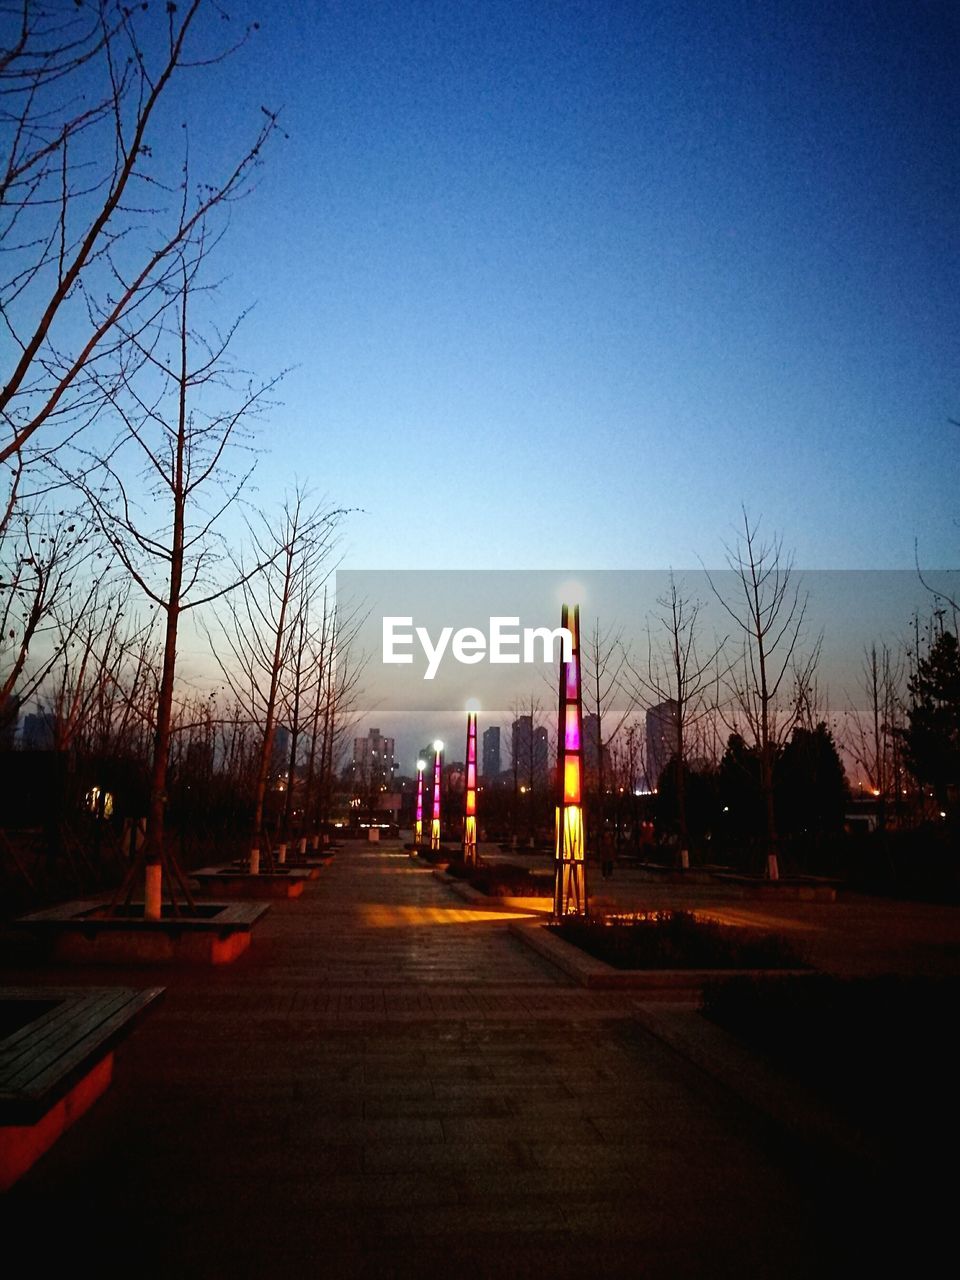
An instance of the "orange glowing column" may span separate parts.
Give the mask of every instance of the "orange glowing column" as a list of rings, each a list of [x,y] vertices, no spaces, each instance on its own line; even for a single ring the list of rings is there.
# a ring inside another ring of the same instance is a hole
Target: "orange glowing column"
[[[435,755],[431,836],[430,846],[432,851],[439,851],[440,847],[442,755],[443,743],[438,739],[434,744]]]
[[[585,868],[585,839],[582,797],[583,773],[583,745],[579,632],[579,605],[562,607],[562,626],[568,630],[572,641],[568,657],[562,656],[560,670],[558,728],[558,801],[556,812],[556,847],[554,909],[555,917],[587,914],[587,894]]]
[[[462,848],[463,860],[466,865],[477,865],[477,835],[476,812],[477,782],[477,711],[468,706],[467,717],[467,735],[464,794],[465,798],[463,843]]]

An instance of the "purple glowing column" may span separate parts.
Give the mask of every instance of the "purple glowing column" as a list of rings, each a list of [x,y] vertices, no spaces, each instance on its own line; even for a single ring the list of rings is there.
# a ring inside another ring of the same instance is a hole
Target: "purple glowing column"
[[[435,754],[432,815],[431,828],[431,850],[438,852],[440,848],[442,755],[443,745],[442,741],[438,740],[433,743]]]
[[[425,760],[417,759],[417,786],[416,809],[414,836],[415,849],[419,850],[422,844],[423,834],[423,776],[426,765]]]

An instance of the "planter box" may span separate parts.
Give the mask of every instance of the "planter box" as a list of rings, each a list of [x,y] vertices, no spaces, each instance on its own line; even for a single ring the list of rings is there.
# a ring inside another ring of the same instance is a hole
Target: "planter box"
[[[545,924],[517,922],[510,925],[510,931],[586,988],[644,990],[659,997],[687,1001],[699,1000],[705,983],[721,978],[740,976],[758,977],[770,974],[785,976],[793,974],[808,974],[810,970],[658,969],[617,969],[558,937]]]
[[[436,868],[433,874],[458,896],[472,905],[496,911],[524,912],[530,914],[550,914],[553,909],[553,897],[530,897],[487,895],[476,889],[465,881],[449,875]]]
[[[772,880],[729,873],[714,873],[712,879],[740,888],[746,898],[770,901],[811,901],[825,903],[835,903],[840,882],[812,877],[791,877]]]
[[[621,857],[621,862],[637,872],[642,881],[680,885],[687,884],[709,884],[717,878],[716,873],[705,867],[691,867],[685,870],[675,866],[666,866],[661,864],[629,860]]]
[[[308,853],[304,859],[298,855],[288,856],[286,862],[282,865],[292,869],[307,869],[314,873],[311,878],[319,878],[320,871],[331,864],[334,858],[334,853]]]
[[[190,873],[191,877],[206,891],[225,897],[266,899],[293,898],[301,895],[307,881],[317,878],[320,870],[308,868],[280,867],[252,875],[243,864],[239,866],[207,867]]]
[[[275,872],[282,875],[292,871],[304,872],[307,880],[318,880],[322,869],[331,859],[315,859],[299,860],[289,858],[282,864],[277,863],[272,869],[266,867],[258,874],[267,876]],[[249,874],[249,863],[245,860],[236,860],[227,867],[204,868],[199,872],[189,872],[191,878],[196,879],[200,876],[208,877],[212,873],[219,874],[226,873],[232,876],[239,874]]]
[[[4,1029],[0,1044],[0,1192],[9,1188],[103,1093],[112,1079],[115,1045],[129,1032],[145,1009],[164,994],[163,987],[139,991],[112,988],[92,989],[0,988],[0,1014]]]
[[[197,914],[174,916],[169,906],[164,906],[164,917],[159,921],[143,920],[143,903],[134,903],[107,917],[108,899],[74,901],[18,919],[13,924],[18,931],[27,933],[42,946],[48,959],[72,963],[123,964],[186,962],[208,964],[230,963],[250,946],[252,928],[269,908],[255,903],[204,903],[197,907]]]

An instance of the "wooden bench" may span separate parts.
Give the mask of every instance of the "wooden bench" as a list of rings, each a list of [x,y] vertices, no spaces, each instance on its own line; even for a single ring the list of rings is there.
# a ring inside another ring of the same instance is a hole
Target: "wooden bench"
[[[9,1188],[106,1089],[112,1077],[115,1045],[128,1034],[145,1009],[161,997],[165,988],[135,990],[123,988],[0,988],[0,1019],[5,1033],[0,1040],[0,1191]]]

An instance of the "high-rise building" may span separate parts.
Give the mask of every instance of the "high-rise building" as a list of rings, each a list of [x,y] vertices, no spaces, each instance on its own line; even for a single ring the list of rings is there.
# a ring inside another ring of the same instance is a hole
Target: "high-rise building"
[[[677,705],[674,700],[670,699],[648,709],[645,722],[647,751],[646,771],[648,788],[652,791],[658,788],[660,776],[672,757],[676,754],[678,748]]]
[[[548,776],[548,734],[544,727],[534,725],[532,715],[518,717],[512,724],[511,745],[511,760],[519,783],[529,786],[541,787],[546,783]]]
[[[482,765],[482,775],[485,779],[494,780],[501,771],[501,755],[500,726],[491,726],[483,732]]]
[[[353,757],[351,763],[351,775],[354,783],[372,789],[392,789],[393,781],[397,768],[395,757],[395,739],[381,735],[379,728],[371,728],[365,738],[354,738]]]
[[[21,724],[21,746],[26,750],[52,750],[55,741],[57,726],[57,718],[51,712],[39,709],[35,714],[28,714],[23,717]]]

